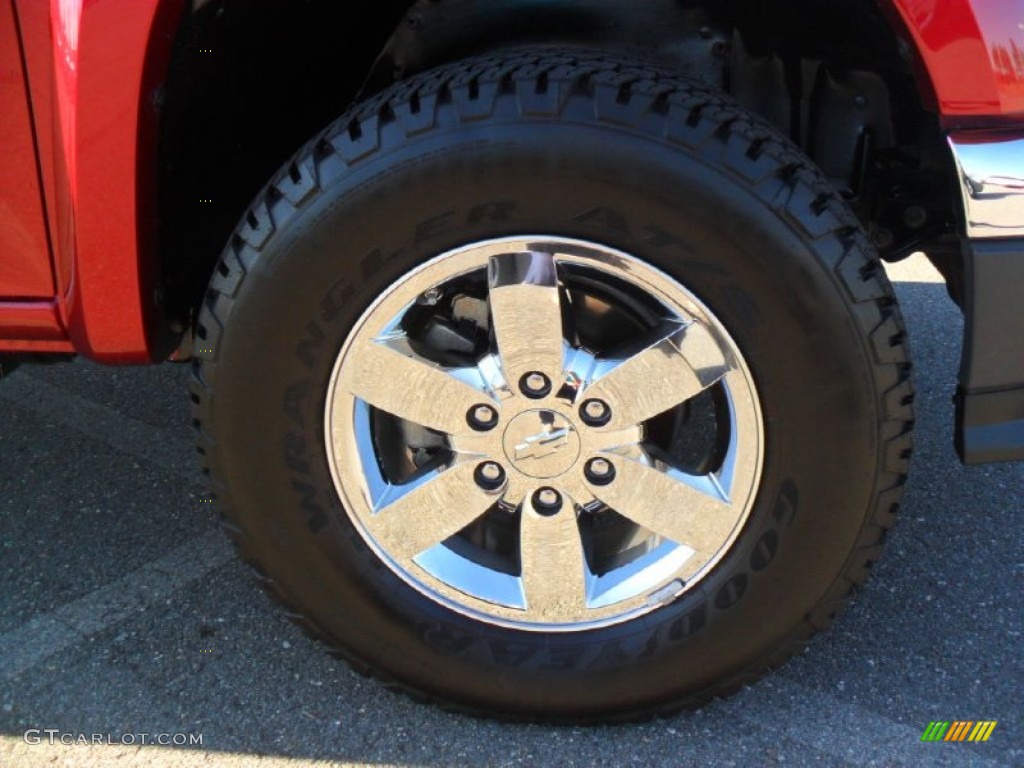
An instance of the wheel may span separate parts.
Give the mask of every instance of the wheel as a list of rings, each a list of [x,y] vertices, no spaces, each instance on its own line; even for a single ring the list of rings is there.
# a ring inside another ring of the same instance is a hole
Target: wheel
[[[459,62],[400,84],[348,113],[300,151],[260,195],[223,254],[200,315],[192,394],[200,449],[228,529],[269,590],[307,630],[362,671],[446,708],[513,719],[583,722],[644,718],[727,694],[781,662],[835,617],[850,589],[863,582],[895,515],[909,456],[912,392],[903,325],[889,284],[855,219],[806,159],[774,131],[724,97],[670,73],[591,53],[526,52]]]

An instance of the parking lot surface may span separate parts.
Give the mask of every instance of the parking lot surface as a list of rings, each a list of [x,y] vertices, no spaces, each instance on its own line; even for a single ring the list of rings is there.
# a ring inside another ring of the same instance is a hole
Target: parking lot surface
[[[917,371],[918,423],[913,471],[900,521],[872,578],[835,626],[776,674],[726,701],[644,725],[597,728],[557,728],[500,724],[447,714],[392,694],[353,673],[308,639],[260,592],[218,528],[193,452],[186,392],[188,367],[105,368],[84,362],[18,369],[0,385],[0,765],[310,766],[331,763],[367,765],[643,765],[787,766],[1024,765],[1024,653],[1024,464],[963,468],[952,451],[952,400],[962,322],[930,265],[916,257],[892,269],[908,321]],[[932,720],[997,720],[987,743],[922,743],[919,737]],[[202,744],[142,745],[142,734],[169,742],[201,736]],[[60,744],[96,734],[104,744]]]

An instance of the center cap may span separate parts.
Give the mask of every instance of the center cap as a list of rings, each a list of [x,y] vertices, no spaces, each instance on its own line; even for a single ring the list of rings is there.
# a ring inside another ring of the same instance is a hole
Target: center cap
[[[570,469],[577,461],[580,451],[580,439],[575,429],[567,419],[555,411],[539,409],[521,413],[509,422],[503,436],[503,447],[509,462],[520,472],[533,478],[551,478],[562,474]]]

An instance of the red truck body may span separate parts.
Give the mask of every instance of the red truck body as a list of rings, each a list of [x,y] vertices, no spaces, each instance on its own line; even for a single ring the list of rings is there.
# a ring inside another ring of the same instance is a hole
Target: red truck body
[[[140,2],[77,2],[35,0],[13,4],[21,34],[23,77],[4,79],[3,112],[17,121],[21,104],[21,135],[35,135],[39,159],[21,151],[18,163],[4,168],[0,183],[4,198],[18,201],[3,230],[30,230],[36,235],[2,251],[0,348],[21,351],[74,351],[108,362],[144,362],[152,359],[152,347],[147,335],[153,285],[144,254],[151,248],[155,130],[151,97],[169,46],[169,35],[183,3],[151,0]],[[18,50],[10,4],[5,3],[6,22],[1,32],[4,53]]]
[[[996,116],[1024,117],[1024,8],[1019,2],[996,0],[892,0],[891,7],[898,12],[914,44],[919,61],[923,66],[927,84],[933,89],[938,110],[949,126],[979,119],[983,121]]]
[[[158,360],[154,295],[156,114],[154,95],[165,73],[173,36],[184,7],[182,0],[1,0],[0,5],[0,131],[9,142],[0,182],[0,352],[75,352],[107,363],[145,363]],[[883,0],[890,18],[916,51],[921,89],[948,127],[994,125],[1007,120],[1024,120],[1024,7],[1005,0]]]

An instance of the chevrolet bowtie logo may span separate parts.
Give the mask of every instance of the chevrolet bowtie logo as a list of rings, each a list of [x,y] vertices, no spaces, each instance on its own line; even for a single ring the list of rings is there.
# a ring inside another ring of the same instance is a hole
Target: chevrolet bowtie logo
[[[539,433],[525,438],[523,442],[515,445],[514,449],[516,461],[527,459],[541,459],[557,452],[568,444],[569,428],[546,430]]]

